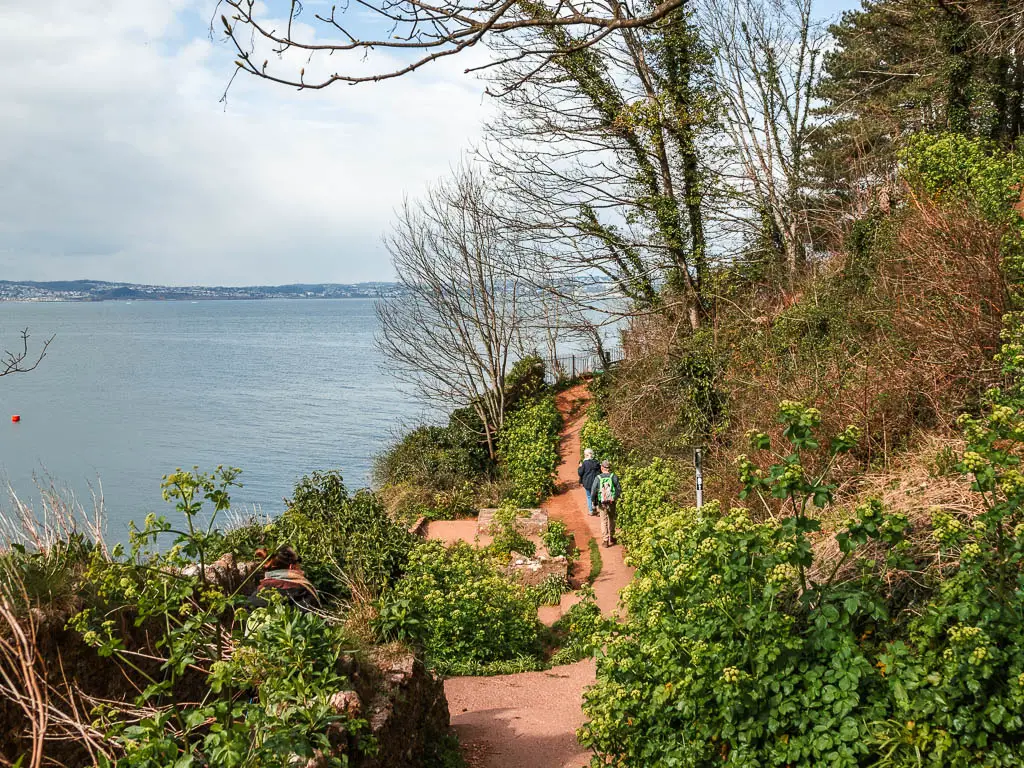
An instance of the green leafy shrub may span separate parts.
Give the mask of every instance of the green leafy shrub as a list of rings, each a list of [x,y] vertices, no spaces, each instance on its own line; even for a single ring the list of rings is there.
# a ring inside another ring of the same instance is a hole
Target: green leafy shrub
[[[596,415],[596,409],[592,407],[588,410],[588,417],[580,432],[581,456],[583,450],[589,448],[593,450],[595,459],[599,461],[607,459],[615,465],[624,458],[624,452],[620,443],[613,433],[607,422]]]
[[[836,539],[843,558],[818,583],[807,576],[814,563],[809,535],[820,527],[808,511],[830,504],[834,490],[823,473],[811,474],[806,465],[820,447],[814,433],[821,416],[797,403],[782,403],[779,417],[793,452],[765,471],[745,456],[739,462],[745,497],[767,494],[786,501],[792,516],[756,522],[741,508],[720,517],[717,502],[702,508],[634,516],[630,522],[637,578],[623,593],[630,621],[611,632],[598,667],[598,684],[586,694],[585,712],[591,720],[582,731],[582,742],[596,750],[595,764],[700,766],[718,762],[736,765],[860,765],[868,758],[875,726],[889,715],[884,680],[872,654],[875,633],[888,622],[880,568],[906,568],[905,517],[885,515],[878,503],[866,504]],[[856,430],[848,429],[831,441],[828,456],[849,450],[856,441]],[[835,581],[847,557],[859,563],[854,581]],[[769,447],[768,435],[756,432],[749,439],[758,450]],[[870,541],[871,558],[860,554]]]
[[[506,562],[513,551],[528,557],[533,557],[536,553],[536,544],[525,537],[514,522],[502,522],[489,548],[493,553]]]
[[[490,474],[492,467],[485,446],[481,443],[480,432],[475,431],[474,423],[479,421],[472,412],[459,411],[452,415],[448,426],[421,426],[405,435],[377,459],[374,466],[374,481],[379,486],[405,484],[424,489],[429,493],[455,490]],[[476,420],[467,424],[468,419]]]
[[[383,487],[376,493],[392,517],[409,526],[422,516],[428,520],[454,520],[474,515],[478,509],[478,487],[468,481],[454,490],[432,491],[428,488],[417,486],[409,482],[404,482]]]
[[[617,503],[617,524],[621,530],[620,537],[627,550],[632,550],[646,535],[646,531],[664,517],[677,511],[678,505],[675,500],[680,490],[681,480],[672,465],[659,458],[655,458],[647,466],[627,466],[621,473],[623,496]]]
[[[499,456],[506,475],[509,487],[506,498],[519,507],[535,507],[554,491],[554,475],[558,462],[559,434],[561,419],[552,396],[545,395],[525,401],[507,417],[498,442]]]
[[[574,542],[574,537],[569,533],[568,528],[564,522],[557,520],[550,520],[540,536],[549,555],[553,557],[564,556],[571,559],[575,556],[577,551]]]
[[[300,555],[306,575],[322,590],[341,595],[348,594],[350,584],[355,581],[377,593],[400,576],[407,554],[416,541],[406,528],[390,517],[377,495],[364,489],[350,496],[338,471],[314,473],[299,480],[285,513],[265,526],[247,526],[229,533],[219,544],[218,551],[227,551],[229,547],[236,555],[251,556],[257,545],[272,550],[286,544],[293,546]]]
[[[524,402],[540,397],[546,392],[547,388],[545,381],[546,367],[544,362],[538,355],[528,355],[517,361],[506,375],[504,380],[506,410],[510,412],[515,410]]]
[[[1006,227],[1001,249],[1004,258],[1003,271],[1011,280],[1011,286],[1020,301],[1018,282],[1024,274],[1024,221],[1015,207],[1019,200],[1024,170],[1020,149],[1008,152],[985,140],[952,133],[938,135],[918,134],[912,137],[901,154],[904,175],[910,183],[923,190],[942,203],[958,206],[967,204],[989,222]]]
[[[527,588],[527,592],[536,606],[549,605],[559,605],[562,595],[570,591],[570,585],[564,576],[556,574],[549,574],[541,584]]]
[[[538,625],[535,606],[522,586],[510,582],[499,573],[497,563],[489,553],[461,543],[446,549],[440,542],[430,541],[420,545],[410,554],[405,576],[383,595],[380,601],[380,615],[389,617],[390,625],[379,625],[384,637],[407,637],[424,649],[429,662],[440,671],[446,672],[460,665],[459,669],[537,656],[538,648]],[[417,622],[401,627],[393,618],[396,613],[393,604],[401,602]]]
[[[551,664],[555,666],[572,663],[592,656],[601,645],[604,634],[611,626],[608,620],[603,618],[595,600],[595,596],[592,588],[586,586],[582,591],[582,600],[570,608],[568,612],[558,620],[552,628],[562,647],[551,657]]]
[[[1019,199],[1019,187],[1024,171],[1024,166],[1017,154],[1000,151],[984,140],[953,133],[935,135],[922,133],[911,137],[901,155],[904,174],[909,181],[933,195],[957,202],[972,201],[989,220],[1005,221]]]
[[[780,501],[784,515],[757,522],[743,509],[720,516],[716,505],[662,516],[630,552],[637,566],[636,580],[623,593],[630,621],[607,634],[606,655],[598,661],[598,685],[586,695],[585,711],[591,719],[580,735],[598,753],[593,765],[755,765],[1017,766],[1024,743],[1024,635],[1019,618],[1024,610],[1020,571],[1024,546],[1024,477],[1019,469],[1024,438],[1024,332],[1017,317],[1009,317],[999,360],[1006,385],[987,394],[981,416],[961,418],[967,445],[960,466],[983,499],[985,511],[973,519],[940,509],[934,513],[927,562],[917,562],[906,516],[887,513],[876,499],[863,503],[834,536],[835,558],[817,562],[810,537],[821,538],[812,510],[830,505],[835,488],[825,477],[836,456],[857,444],[857,431],[847,428],[826,445],[815,434],[821,418],[817,411],[794,402],[781,403],[779,416],[790,450],[765,469],[745,455],[738,459],[744,498]],[[773,441],[756,430],[748,436],[755,451],[766,450]],[[909,605],[906,589],[892,588],[911,574],[916,585]],[[813,455],[826,454],[812,472]]]
[[[180,765],[273,768],[297,757],[310,760],[319,749],[328,753],[336,766],[371,745],[366,722],[337,713],[328,703],[334,693],[352,688],[341,655],[353,647],[341,630],[314,614],[304,614],[278,597],[251,617],[246,628],[241,596],[209,581],[203,566],[224,543],[215,519],[230,507],[229,489],[236,484],[238,470],[220,468],[212,474],[179,470],[164,478],[164,498],[175,503],[186,524],[178,529],[165,518],[150,514],[142,528],[130,527],[128,556],[119,544],[108,558],[95,548],[82,578],[92,593],[94,604],[75,615],[69,623],[101,657],[109,658],[143,688],[132,707],[108,701],[95,712],[93,724],[115,748],[116,765],[134,768]],[[328,727],[337,726],[344,742],[328,740]],[[170,534],[174,537],[170,548],[157,546],[158,538]],[[145,653],[137,654],[139,631],[146,634]],[[205,504],[213,505],[212,514],[204,514]],[[139,709],[151,713],[140,719]]]
[[[981,416],[960,418],[968,444],[959,468],[972,477],[972,488],[984,499],[985,512],[971,520],[950,512],[939,512],[933,516],[933,533],[946,564],[944,577],[930,602],[914,617],[905,636],[890,644],[880,658],[896,711],[881,733],[899,765],[912,765],[917,754],[929,755],[930,764],[1018,766],[1024,743],[1024,630],[1019,617],[1024,614],[1021,567],[1024,557],[1024,479],[1019,466],[1024,433],[1024,333],[1019,316],[1008,317],[1002,349],[998,357],[1007,385],[989,392]]]
[[[522,510],[505,500],[494,513],[493,522],[498,528],[488,549],[503,562],[507,562],[512,552],[516,552],[527,557],[533,557],[536,553],[536,544],[524,536],[518,522]]]

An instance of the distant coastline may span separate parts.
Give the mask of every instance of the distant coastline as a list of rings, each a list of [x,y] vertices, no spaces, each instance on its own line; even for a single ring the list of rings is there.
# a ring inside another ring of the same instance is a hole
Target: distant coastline
[[[57,281],[14,281],[0,280],[0,301],[41,302],[153,301],[202,300],[310,299],[383,298],[398,296],[403,292],[397,283],[383,282],[366,282],[354,284],[325,283],[230,287],[220,286],[167,286],[87,280]]]

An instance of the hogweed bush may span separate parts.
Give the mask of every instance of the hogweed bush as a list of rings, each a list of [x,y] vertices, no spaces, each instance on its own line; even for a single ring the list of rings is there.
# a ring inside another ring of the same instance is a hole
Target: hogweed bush
[[[960,418],[967,445],[959,467],[971,478],[972,489],[982,497],[985,511],[972,520],[938,509],[933,517],[933,533],[946,568],[931,600],[912,621],[905,637],[891,644],[881,658],[896,714],[880,734],[903,764],[910,764],[916,754],[929,754],[930,764],[1020,766],[1024,739],[1024,624],[1024,576],[1020,570],[1024,551],[1024,475],[1019,471],[1024,440],[1024,332],[1019,315],[1007,319],[1001,351],[997,358],[1006,379],[1005,387],[988,391],[981,415]]]
[[[598,409],[592,405],[588,410],[588,417],[580,431],[581,459],[582,451],[588,448],[593,450],[595,459],[601,461],[606,459],[614,463],[621,461],[624,457],[624,451],[622,445],[616,437],[607,421],[599,416]]]
[[[816,436],[819,414],[796,403],[784,403],[779,414],[791,450],[766,469],[747,456],[738,461],[747,500],[761,499],[768,518],[757,522],[743,509],[720,516],[716,506],[671,513],[635,540],[636,581],[624,593],[629,623],[606,634],[606,656],[599,660],[597,685],[587,694],[585,709],[590,719],[580,736],[596,753],[595,764],[699,766],[714,763],[745,765],[1019,766],[1024,745],[1024,578],[1024,473],[1024,333],[1019,316],[1008,316],[999,355],[1005,386],[988,391],[979,414],[960,418],[967,447],[958,465],[982,500],[985,511],[973,518],[951,510],[933,509],[930,534],[937,553],[926,568],[914,561],[907,517],[887,513],[878,500],[867,500],[834,535],[838,557],[818,563],[809,536],[821,537],[814,509],[830,504],[834,489],[824,469],[857,439],[848,429],[825,449]],[[750,435],[754,449],[765,450],[771,442],[765,433]],[[891,588],[902,581],[915,584],[911,593]]]
[[[541,539],[548,553],[552,557],[563,556],[571,560],[576,556],[577,552],[573,535],[569,533],[567,525],[559,520],[550,520],[541,535]]]

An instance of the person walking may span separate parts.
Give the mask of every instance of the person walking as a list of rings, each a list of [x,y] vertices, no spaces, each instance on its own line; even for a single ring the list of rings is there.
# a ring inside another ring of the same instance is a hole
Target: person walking
[[[593,449],[587,448],[584,451],[584,460],[578,465],[578,474],[581,487],[585,490],[588,512],[588,514],[592,516],[596,514],[591,496],[591,491],[594,480],[600,473],[601,467],[598,461],[594,459]]]
[[[600,511],[603,546],[607,548],[615,544],[616,503],[622,496],[621,484],[618,477],[611,471],[610,462],[606,459],[601,462],[601,472],[594,480],[591,492],[591,503]]]

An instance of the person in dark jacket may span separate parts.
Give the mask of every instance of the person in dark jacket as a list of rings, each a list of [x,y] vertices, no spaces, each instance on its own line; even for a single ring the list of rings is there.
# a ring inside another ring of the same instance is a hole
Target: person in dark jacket
[[[604,459],[601,463],[601,473],[595,477],[591,491],[591,500],[593,504],[600,512],[603,543],[603,547],[611,547],[615,542],[616,503],[622,496],[621,484],[618,477],[611,470],[609,461]]]
[[[596,514],[591,497],[591,491],[594,479],[600,472],[600,465],[598,461],[594,459],[593,450],[589,448],[584,450],[584,460],[578,465],[578,474],[581,487],[584,489],[587,501],[588,513],[592,516]]]

